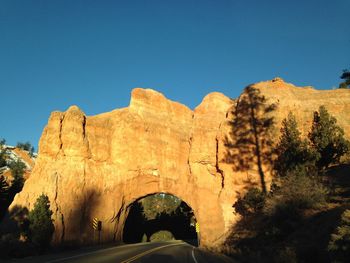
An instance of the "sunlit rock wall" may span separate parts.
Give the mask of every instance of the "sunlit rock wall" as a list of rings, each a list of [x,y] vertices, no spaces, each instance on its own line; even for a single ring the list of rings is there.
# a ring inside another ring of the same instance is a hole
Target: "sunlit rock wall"
[[[181,104],[169,100],[154,90],[137,88],[132,91],[130,106],[94,116],[86,116],[77,106],[72,106],[65,112],[56,112],[52,113],[40,139],[38,159],[31,176],[27,181],[22,192],[15,197],[10,209],[20,206],[32,209],[36,198],[42,193],[49,195],[56,230],[54,236],[54,243],[76,240],[85,243],[93,243],[92,219],[96,217],[102,221],[102,241],[121,240],[123,227],[128,211],[128,206],[137,199],[152,193],[163,192],[175,195],[191,206],[200,225],[201,235],[201,244],[213,247],[223,241],[229,229],[238,218],[232,207],[237,197],[251,182],[259,182],[256,171],[234,172],[231,165],[224,162],[226,150],[224,140],[230,129],[227,121],[231,118],[230,111],[236,102],[217,92],[207,95],[196,109],[192,110]],[[350,134],[350,90],[319,91],[309,87],[299,88],[284,82],[280,79],[256,84],[269,101],[279,104],[275,116],[278,126],[283,118],[292,110],[305,133],[310,127],[313,113],[321,104],[326,105],[327,109],[338,118],[338,123]]]

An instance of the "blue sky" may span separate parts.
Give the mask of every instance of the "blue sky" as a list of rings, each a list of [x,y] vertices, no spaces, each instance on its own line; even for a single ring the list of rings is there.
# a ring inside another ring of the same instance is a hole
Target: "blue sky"
[[[349,0],[296,0],[292,1],[254,0],[147,0],[103,1],[53,0],[49,1],[9,0],[0,0],[0,60],[1,122],[0,137],[5,138],[10,145],[20,141],[29,141],[37,148],[38,140],[51,112],[55,110],[65,111],[71,104],[76,104],[89,116],[129,105],[131,90],[135,87],[152,88],[161,92],[171,99],[185,104],[191,108],[196,107],[208,92],[219,91],[231,97],[237,97],[246,85],[278,76],[298,86],[309,85],[319,89],[330,89],[339,84],[342,70],[350,67]]]

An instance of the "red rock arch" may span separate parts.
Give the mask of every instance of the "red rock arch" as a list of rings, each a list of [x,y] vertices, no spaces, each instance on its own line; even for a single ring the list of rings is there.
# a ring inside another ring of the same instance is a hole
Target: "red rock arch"
[[[142,196],[155,192],[169,192],[188,202],[195,211],[201,227],[201,240],[203,245],[214,246],[224,239],[225,235],[237,218],[232,207],[239,193],[243,192],[249,182],[258,181],[257,173],[250,171],[242,173],[234,173],[231,166],[223,161],[226,151],[224,140],[229,130],[228,124],[230,108],[234,105],[234,101],[220,93],[215,92],[206,96],[198,107],[192,110],[181,104],[168,100],[161,94],[153,90],[137,88],[133,90],[129,107],[93,116],[86,116],[77,106],[72,106],[65,112],[53,112],[42,134],[39,145],[39,154],[34,168],[21,193],[16,196],[10,208],[17,206],[32,208],[37,197],[43,193],[49,196],[56,228],[54,243],[77,239],[85,243],[91,242],[91,219],[98,216],[104,223],[103,241],[120,240],[120,233],[125,215],[125,205]],[[275,119],[279,125],[290,111],[298,112],[297,120],[301,123],[303,132],[307,131],[313,112],[321,105],[325,105],[331,114],[335,115],[349,138],[350,116],[342,113],[350,111],[350,90],[319,91],[309,87],[299,88],[278,79],[273,81],[259,83],[255,85],[269,101],[278,103]]]

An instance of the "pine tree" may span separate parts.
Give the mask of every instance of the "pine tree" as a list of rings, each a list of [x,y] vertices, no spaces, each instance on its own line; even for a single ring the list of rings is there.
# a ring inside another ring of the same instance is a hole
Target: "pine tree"
[[[28,215],[29,225],[29,239],[34,243],[39,245],[43,250],[49,246],[54,230],[53,220],[51,218],[52,212],[50,209],[50,201],[46,195],[42,194],[36,201],[35,206],[34,204],[34,209],[30,211]]]
[[[29,156],[32,157],[34,156],[34,152],[35,150],[34,146],[32,146],[30,142],[24,142],[26,143],[18,142],[17,143],[16,147],[23,150],[28,151]]]
[[[348,209],[349,210],[345,210],[341,217],[341,221],[340,225],[336,228],[335,232],[331,235],[331,238],[328,247],[328,249],[331,253],[332,257],[334,260],[334,262],[348,262],[348,261],[350,257],[350,210]]]
[[[301,134],[298,129],[297,122],[294,115],[290,112],[287,118],[282,121],[281,134],[279,142],[276,148],[277,158],[275,162],[275,169],[279,176],[283,176],[288,175],[289,172],[297,170],[303,173],[309,173],[313,168],[316,160],[318,156],[316,152],[309,149],[307,140],[301,140]]]
[[[23,178],[24,171],[26,167],[24,163],[20,160],[19,159],[15,161],[12,161],[9,165],[13,178],[11,189],[12,194],[14,195],[22,190],[24,182],[24,176]]]
[[[328,112],[324,106],[320,106],[318,111],[314,112],[313,124],[311,130],[309,134],[309,138],[312,144],[312,147],[321,155],[317,163],[318,168],[321,169],[328,168],[330,164],[334,164],[339,163],[340,157],[349,152],[350,150],[350,142],[344,138],[344,133],[343,129],[336,124],[337,120],[332,116]]]
[[[348,70],[343,70],[343,74],[339,77],[342,79],[344,79],[344,81],[339,84],[339,88],[342,89],[350,88],[350,71]]]
[[[17,143],[16,147],[26,151],[31,151],[31,150],[33,147],[30,142],[24,142],[26,143],[18,142]]]

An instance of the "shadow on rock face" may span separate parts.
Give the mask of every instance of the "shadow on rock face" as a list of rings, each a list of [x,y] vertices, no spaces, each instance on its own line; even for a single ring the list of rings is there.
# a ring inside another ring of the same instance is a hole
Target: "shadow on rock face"
[[[93,243],[94,233],[93,235],[92,221],[95,216],[93,212],[99,204],[99,196],[94,189],[90,189],[83,192],[79,197],[75,199],[73,208],[71,210],[67,209],[64,210],[65,214],[59,213],[57,216],[60,222],[55,223],[59,225],[59,229],[57,233],[55,233],[55,238],[57,243],[62,246],[66,246],[66,245],[75,247],[81,244]]]
[[[264,192],[267,191],[264,167],[270,167],[273,161],[272,159],[273,153],[273,139],[274,125],[275,123],[274,118],[271,114],[275,111],[277,106],[274,104],[267,104],[266,98],[252,85],[245,87],[244,93],[240,97],[236,105],[231,112],[233,119],[229,121],[231,128],[229,135],[225,137],[224,143],[226,148],[226,153],[223,161],[232,165],[234,171],[247,171],[256,167],[259,174],[261,187]]]

